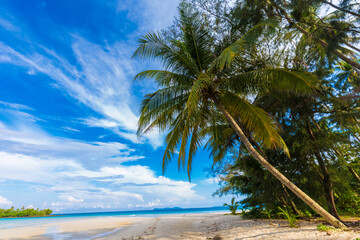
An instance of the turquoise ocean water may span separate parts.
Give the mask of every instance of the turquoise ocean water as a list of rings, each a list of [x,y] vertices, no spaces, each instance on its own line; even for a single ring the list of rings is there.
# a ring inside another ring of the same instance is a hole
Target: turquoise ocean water
[[[179,214],[202,213],[226,211],[227,209],[223,207],[210,207],[208,208],[181,208],[159,209],[149,210],[127,211],[101,212],[87,213],[58,214],[48,217],[39,217],[17,218],[0,218],[0,230],[9,228],[30,226],[46,224],[51,223],[57,223],[70,220],[74,220],[88,218],[116,217],[116,216],[121,217],[129,216],[134,217],[154,217],[162,215],[173,214]]]

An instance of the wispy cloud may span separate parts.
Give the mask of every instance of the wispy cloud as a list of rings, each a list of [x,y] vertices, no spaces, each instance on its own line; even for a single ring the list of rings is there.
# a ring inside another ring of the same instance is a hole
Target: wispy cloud
[[[0,101],[0,107],[2,106],[8,108],[18,110],[34,110],[28,106],[20,104],[15,103],[11,103],[2,101]]]
[[[111,166],[102,167],[98,170],[90,170],[86,169],[80,164],[71,159],[29,156],[29,155],[0,152],[0,165],[3,166],[0,170],[1,179],[12,180],[41,184],[37,191],[55,193],[60,201],[53,201],[51,205],[56,211],[71,209],[99,208],[108,206],[112,208],[119,208],[123,209],[130,204],[137,203],[134,207],[138,206],[145,207],[144,201],[152,202],[161,199],[167,205],[185,205],[195,200],[203,199],[192,189],[197,185],[186,182],[173,180],[160,176],[156,176],[152,170],[145,166],[138,165],[132,166],[125,166],[119,165],[115,167]],[[4,205],[6,200],[2,200]]]
[[[17,26],[10,21],[6,19],[0,17],[0,27],[1,27],[8,31],[15,32],[19,31],[19,30],[18,26]]]
[[[160,199],[156,199],[156,200],[149,202],[145,204],[137,204],[136,207],[144,208],[157,207],[158,207],[163,205]]]
[[[80,91],[76,89],[77,98],[93,109],[101,113],[105,116],[117,122],[120,128],[130,131],[135,131],[137,127],[137,115],[129,108],[132,102],[131,89],[131,76],[134,71],[131,66],[130,53],[123,50],[127,47],[116,44],[103,48],[98,45],[91,43],[80,37],[74,35],[74,42],[72,47],[77,59],[81,66],[80,80],[84,83],[80,86],[84,88]]]
[[[29,49],[36,49],[33,51],[19,51],[0,41],[0,62],[9,63],[27,68],[28,74],[35,74],[40,73],[45,74],[55,81],[53,85],[64,90],[67,94],[103,116],[102,120],[91,117],[83,122],[89,126],[106,128],[111,130],[116,134],[135,143],[141,143],[148,142],[155,148],[162,145],[162,135],[154,134],[144,141],[140,141],[135,134],[137,127],[138,116],[134,112],[131,106],[135,105],[132,92],[132,77],[135,70],[132,68],[131,52],[128,47],[119,43],[104,47],[90,42],[79,36],[73,35],[73,40],[72,49],[76,58],[76,63],[72,64],[54,51],[38,45],[24,42],[24,46],[30,44]]]
[[[6,198],[2,196],[0,196],[0,206],[3,207],[8,207],[12,205],[13,203]]]
[[[135,150],[130,148],[126,144],[118,142],[88,141],[83,141],[69,138],[53,136],[41,128],[38,122],[42,123],[41,119],[34,121],[35,117],[31,114],[18,110],[0,109],[0,116],[5,114],[7,118],[12,120],[10,124],[6,124],[0,121],[0,144],[2,144],[2,150],[11,153],[17,153],[35,156],[45,155],[45,156],[58,158],[60,156],[64,158],[71,158],[80,163],[86,163],[90,167],[98,167],[105,163],[118,163],[138,160],[145,157],[134,154]],[[19,108],[20,105],[22,109],[28,109],[26,106],[15,104]],[[69,128],[72,131],[77,130]],[[7,106],[10,104],[3,104]]]
[[[205,184],[212,184],[216,183],[216,184],[220,183],[225,176],[219,175],[219,176],[208,178],[204,180],[202,180],[202,183]]]
[[[90,167],[97,166],[107,163],[118,163],[137,160],[145,157],[133,154],[134,150],[124,144],[116,142],[87,142],[71,139],[51,136],[39,129],[23,127],[17,130],[9,129],[0,125],[0,142],[3,146],[2,149],[8,152],[29,154],[37,156],[45,153],[49,156],[61,156],[67,158],[73,158],[82,163],[86,162]]]
[[[132,80],[135,73],[144,69],[146,64],[141,65],[131,58],[135,45],[122,39],[118,41],[96,40],[92,41],[83,31],[74,28],[71,35],[64,30],[65,26],[59,26],[58,34],[66,34],[70,44],[62,43],[60,51],[55,43],[51,49],[45,42],[35,41],[36,33],[22,33],[22,26],[29,30],[31,26],[7,19],[3,15],[0,19],[0,32],[9,32],[9,37],[0,40],[0,63],[15,65],[33,78],[38,75],[48,80],[48,84],[66,96],[75,106],[92,113],[72,119],[65,123],[51,126],[51,117],[58,117],[38,115],[38,109],[29,107],[18,103],[0,101],[0,180],[5,187],[8,183],[29,187],[37,194],[45,195],[43,205],[39,206],[39,202],[31,202],[35,207],[50,207],[56,211],[76,211],[76,209],[88,209],[105,208],[109,209],[142,208],[151,208],[157,206],[194,206],[196,201],[200,202],[204,199],[195,192],[196,184],[172,179],[158,175],[150,167],[141,165],[135,161],[146,158],[134,146],[123,139],[139,144],[150,144],[155,148],[163,145],[163,135],[154,131],[139,139],[136,134],[138,115],[138,106],[137,91],[151,91],[157,88],[152,82],[145,82],[149,86],[144,90],[139,90]],[[171,24],[178,0],[160,1],[135,0],[126,2],[120,7],[120,0],[117,8],[110,11],[127,12],[131,21],[136,23],[140,26],[129,34],[129,39],[137,38],[140,31],[156,30]],[[16,204],[18,200],[0,193],[0,205]],[[88,128],[102,136],[85,136]],[[49,132],[52,126],[57,132],[62,131],[63,135],[54,136]],[[63,136],[82,136],[77,139]],[[106,129],[105,133],[94,128]],[[120,142],[115,142],[118,137],[122,138]],[[118,136],[102,137],[114,134]]]
[[[80,203],[84,202],[84,199],[80,198],[75,198],[72,196],[68,196],[66,197],[61,197],[63,198],[67,201],[75,203]]]
[[[146,0],[134,0],[136,1],[128,0],[118,0],[117,8],[117,12],[123,13],[123,11],[127,11],[129,19],[138,23],[139,27],[142,31],[155,31],[160,30],[168,26],[173,22],[174,16],[176,16],[178,11],[177,8],[179,0],[154,0],[150,1]]]
[[[35,122],[23,120],[21,125],[10,127],[0,121],[0,143],[3,147],[0,153],[0,181],[18,181],[40,186],[36,189],[40,192],[47,192],[55,195],[55,200],[50,200],[43,207],[50,207],[57,211],[64,211],[72,209],[107,208],[119,208],[124,209],[128,205],[145,207],[147,202],[152,202],[159,198],[165,204],[170,205],[175,204],[180,205],[189,204],[192,200],[202,198],[192,189],[197,185],[187,182],[174,180],[158,175],[147,166],[137,165],[126,166],[121,163],[146,158],[136,154],[135,150],[130,148],[125,144],[114,142],[87,142],[69,138],[52,136],[41,129]]]

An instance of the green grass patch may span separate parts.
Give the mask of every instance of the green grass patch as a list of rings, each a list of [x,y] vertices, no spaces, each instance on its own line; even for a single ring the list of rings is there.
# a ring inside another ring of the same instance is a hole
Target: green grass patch
[[[335,229],[336,228],[332,227],[326,225],[321,224],[317,225],[317,229],[320,231],[324,231],[335,230]]]

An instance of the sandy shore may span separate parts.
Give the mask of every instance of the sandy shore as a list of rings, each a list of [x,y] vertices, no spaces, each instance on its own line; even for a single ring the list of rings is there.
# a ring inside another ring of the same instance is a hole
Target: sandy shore
[[[102,236],[108,235],[117,231],[128,225],[138,222],[146,222],[147,219],[143,218],[115,217],[97,217],[95,218],[89,218],[73,220],[61,221],[57,223],[35,225],[33,226],[4,229],[0,229],[0,239],[58,239],[99,239],[95,236],[103,237]]]
[[[301,240],[305,239],[354,240],[360,237],[360,232],[350,231],[339,231],[321,232],[316,229],[317,223],[301,221],[299,228],[289,228],[286,221],[278,220],[246,220],[242,219],[238,216],[225,215],[222,213],[208,213],[206,214],[166,215],[158,217],[105,217],[92,219],[72,220],[64,222],[28,227],[6,229],[0,230],[0,239],[106,239],[110,240],[135,239],[212,239],[216,240],[225,239],[272,239]]]

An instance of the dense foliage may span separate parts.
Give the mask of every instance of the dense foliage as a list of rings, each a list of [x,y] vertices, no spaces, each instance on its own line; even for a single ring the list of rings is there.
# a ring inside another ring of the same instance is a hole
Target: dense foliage
[[[277,30],[270,34],[264,31],[260,34],[261,44],[252,45],[249,60],[257,65],[284,66],[294,69],[301,69],[316,74],[321,81],[318,84],[319,92],[310,96],[299,96],[272,91],[265,93],[255,93],[254,104],[270,113],[282,127],[282,136],[289,149],[291,159],[279,151],[266,149],[261,142],[253,142],[269,162],[288,177],[289,179],[337,217],[341,214],[360,215],[360,158],[358,154],[360,150],[360,75],[358,55],[360,51],[358,47],[360,11],[359,3],[351,1],[341,1],[337,5],[329,1],[308,1],[304,0],[282,1],[245,1],[238,1],[232,5],[225,1],[193,0],[192,4],[210,20],[216,36],[222,44],[237,38],[246,31],[257,24],[272,21],[277,23]],[[284,207],[298,216],[310,216],[315,213],[258,164],[238,140],[233,132],[218,148],[223,149],[227,154],[227,159],[217,162],[212,173],[222,177],[221,187],[216,194],[235,194],[248,196],[241,202],[252,211],[246,215],[264,217],[264,208],[276,214],[279,207]]]
[[[30,208],[26,208],[22,207],[21,209],[16,209],[13,207],[9,208],[11,209],[1,209],[0,207],[0,217],[30,217],[47,216],[51,214],[53,210],[49,209],[44,209],[42,210]]]
[[[358,155],[360,148],[360,70],[358,41],[360,14],[359,4],[345,0],[336,5],[330,1],[316,0],[247,0],[229,1],[187,0],[180,3],[180,18],[175,20],[173,26],[160,33],[149,33],[139,40],[139,46],[135,53],[137,57],[160,60],[165,70],[150,70],[139,73],[135,78],[139,80],[153,78],[159,86],[159,91],[146,95],[142,104],[138,134],[143,134],[154,128],[168,132],[163,163],[164,171],[167,163],[178,150],[178,167],[187,165],[190,178],[191,166],[196,149],[207,146],[215,163],[212,172],[223,180],[217,194],[234,194],[247,196],[242,202],[249,211],[247,216],[285,216],[296,226],[293,215],[309,217],[317,213],[337,227],[343,227],[339,214],[359,215],[360,185],[360,159]]]

